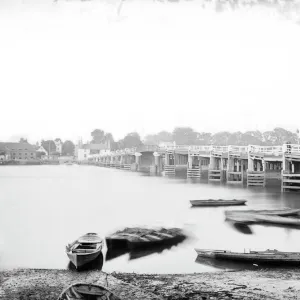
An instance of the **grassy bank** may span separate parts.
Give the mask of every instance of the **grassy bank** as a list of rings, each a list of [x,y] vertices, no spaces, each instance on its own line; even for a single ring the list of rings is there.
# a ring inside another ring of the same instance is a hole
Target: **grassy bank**
[[[128,300],[137,300],[172,299],[176,300],[213,299],[244,299],[249,300],[268,299],[272,300],[283,299],[300,299],[300,271],[277,270],[220,272],[214,273],[158,275],[125,273],[115,273],[109,274],[99,271],[91,271],[79,272],[67,270],[21,269],[16,270],[0,272],[0,299],[11,300],[23,300],[27,299],[34,300],[56,300],[61,291],[69,285],[73,283],[81,281],[91,283],[100,284],[106,286],[122,298]]]

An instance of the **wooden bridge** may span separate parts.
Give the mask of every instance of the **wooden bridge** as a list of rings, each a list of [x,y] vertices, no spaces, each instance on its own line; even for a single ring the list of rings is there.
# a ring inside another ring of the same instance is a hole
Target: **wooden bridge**
[[[105,167],[109,167],[126,170],[145,172],[152,174],[161,174],[165,176],[175,176],[180,173],[184,172],[187,178],[199,179],[206,178],[210,181],[237,185],[258,186],[264,187],[267,183],[272,181],[281,182],[281,188],[283,192],[288,191],[300,191],[300,145],[292,144],[285,144],[281,146],[258,146],[254,145],[244,146],[220,146],[206,145],[202,146],[186,145],[182,145],[162,147],[155,145],[143,145],[136,148],[130,148],[114,151],[103,151],[98,154],[90,155],[89,160],[98,165]]]

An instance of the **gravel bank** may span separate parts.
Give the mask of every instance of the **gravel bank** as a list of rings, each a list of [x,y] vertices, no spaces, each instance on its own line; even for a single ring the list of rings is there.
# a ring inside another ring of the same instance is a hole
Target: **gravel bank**
[[[109,274],[99,271],[91,271],[79,272],[67,270],[31,269],[17,269],[19,270],[5,271],[0,272],[0,300],[56,300],[61,291],[69,285],[76,282],[82,281],[90,283],[102,284],[110,289],[123,299],[130,300],[142,300],[171,299],[177,300],[240,299],[250,300],[267,299],[273,300],[282,299],[300,299],[300,271],[275,270],[245,271],[232,271],[212,273],[158,275],[123,273],[115,273]]]

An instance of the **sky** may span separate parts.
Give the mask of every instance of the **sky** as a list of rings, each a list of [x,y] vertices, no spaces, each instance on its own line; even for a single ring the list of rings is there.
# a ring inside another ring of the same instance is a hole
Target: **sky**
[[[182,1],[178,3],[144,0],[129,0],[122,3],[118,0],[71,1],[59,0],[55,3],[49,0],[0,0],[0,141],[9,141],[23,136],[34,142],[42,139],[55,138],[78,140],[81,136],[84,141],[89,140],[92,129],[99,128],[112,133],[116,140],[122,138],[129,132],[136,131],[143,136],[163,130],[172,131],[175,126],[189,126],[198,131],[218,132],[223,131],[270,130],[278,126],[294,131],[300,127],[300,97],[299,81],[300,59],[300,25],[279,14],[273,9],[260,8],[228,10],[221,13],[210,7],[203,8],[198,1]]]

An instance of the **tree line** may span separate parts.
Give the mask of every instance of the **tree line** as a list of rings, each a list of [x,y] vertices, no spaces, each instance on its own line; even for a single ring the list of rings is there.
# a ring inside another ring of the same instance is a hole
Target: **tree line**
[[[278,126],[271,131],[262,132],[257,130],[256,131],[236,132],[221,131],[216,133],[204,132],[198,132],[190,127],[176,127],[172,132],[164,131],[154,134],[149,134],[145,136],[143,141],[137,132],[133,132],[126,134],[124,138],[115,141],[112,134],[101,129],[96,129],[91,132],[91,144],[105,144],[109,149],[114,150],[136,147],[143,145],[159,145],[162,143],[174,143],[177,145],[242,145],[240,146],[255,145],[267,146],[276,145],[281,145],[288,142],[295,144],[299,144],[299,130],[292,132]],[[71,140],[62,141],[62,151],[61,155],[74,155],[75,145]],[[55,142],[61,139],[56,139],[54,140],[42,140],[41,144],[46,151],[52,154],[57,154]],[[21,138],[19,142],[27,143],[27,139]]]
[[[243,132],[239,131],[236,132],[222,131],[216,133],[204,132],[198,132],[190,127],[176,127],[172,132],[162,131],[156,134],[147,134],[143,140],[137,132],[132,132],[128,134],[122,139],[115,141],[111,133],[106,133],[102,130],[96,129],[91,133],[92,139],[91,143],[105,143],[109,144],[112,150],[136,147],[144,144],[149,145],[158,145],[162,143],[174,143],[177,145],[238,145],[245,146],[253,144],[254,145],[268,146],[275,145],[281,145],[287,142],[294,144],[299,144],[299,130],[292,132],[280,127],[277,127],[270,131],[261,132],[260,130]]]
[[[189,127],[177,127],[171,132],[163,131],[156,134],[146,136],[144,142],[147,144],[158,144],[162,142],[174,142],[178,145],[238,145],[245,146],[253,144],[254,145],[268,146],[275,145],[281,145],[287,142],[294,144],[299,143],[299,129],[294,133],[283,128],[277,127],[270,131],[261,132],[260,130],[243,132],[239,131],[235,132],[221,131],[216,133],[204,132],[198,132]]]

